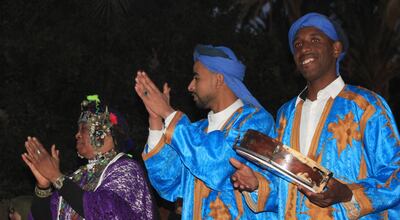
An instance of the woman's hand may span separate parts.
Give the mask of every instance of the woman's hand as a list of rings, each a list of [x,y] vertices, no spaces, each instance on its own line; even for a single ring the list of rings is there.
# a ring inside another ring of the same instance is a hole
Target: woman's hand
[[[38,187],[44,189],[50,187],[51,182],[41,174],[40,173],[35,167],[32,163],[29,158],[30,158],[28,154],[26,153],[25,153],[21,155],[24,162],[27,164],[35,178],[36,178],[37,184]]]
[[[24,143],[28,153],[23,154],[23,158],[25,162],[29,162],[30,165],[27,163],[30,167],[35,176],[34,170],[38,172],[41,176],[45,178],[51,182],[55,182],[57,178],[62,175],[59,168],[59,152],[53,144],[51,150],[51,155],[50,155],[36,137],[32,137],[34,138],[28,137],[26,142]],[[42,181],[42,178],[39,179]],[[32,170],[31,165],[33,168]]]

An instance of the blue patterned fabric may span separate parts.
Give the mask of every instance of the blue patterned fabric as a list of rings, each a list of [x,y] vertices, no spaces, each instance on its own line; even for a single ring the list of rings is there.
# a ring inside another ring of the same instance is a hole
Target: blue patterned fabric
[[[270,196],[267,202],[276,202],[279,212],[278,219],[349,219],[351,210],[363,219],[397,219],[400,215],[400,144],[399,133],[391,111],[383,98],[372,92],[362,88],[346,85],[336,98],[328,101],[321,117],[322,122],[318,126],[308,156],[333,172],[334,177],[348,185],[352,192],[356,202],[341,203],[325,208],[321,208],[313,204],[291,184],[280,179],[273,190],[279,192],[277,197]],[[296,105],[296,97],[281,107],[278,113],[277,126],[278,139],[287,145],[298,149],[299,140],[297,139],[299,130],[299,115],[295,112],[301,112],[302,101]]]
[[[143,154],[150,181],[161,197],[170,201],[174,201],[183,197],[182,219],[274,219],[275,213],[263,213],[255,214],[246,203],[245,197],[238,191],[233,189],[230,179],[235,170],[229,162],[229,158],[233,157],[243,162],[246,161],[237,155],[233,148],[236,139],[248,129],[255,129],[274,137],[274,122],[272,116],[265,110],[248,105],[244,105],[231,116],[223,129],[207,133],[208,120],[203,120],[191,123],[186,115],[175,116],[177,119],[176,123],[172,122],[167,129],[165,139],[147,154]],[[261,172],[258,168],[252,167],[255,169]],[[173,129],[169,134],[172,125]]]

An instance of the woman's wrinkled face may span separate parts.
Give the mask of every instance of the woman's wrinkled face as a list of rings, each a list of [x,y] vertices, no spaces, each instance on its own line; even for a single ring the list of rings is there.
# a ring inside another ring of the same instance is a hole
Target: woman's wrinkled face
[[[94,148],[91,143],[89,134],[89,130],[86,123],[79,123],[78,127],[78,131],[75,136],[76,140],[76,148],[78,153],[82,156],[87,159],[90,159],[94,158],[95,154],[95,152]]]

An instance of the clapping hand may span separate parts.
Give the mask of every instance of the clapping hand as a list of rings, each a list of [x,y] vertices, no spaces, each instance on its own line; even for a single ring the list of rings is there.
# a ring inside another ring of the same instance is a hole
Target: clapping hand
[[[39,187],[42,188],[46,188],[50,186],[50,183],[55,181],[58,177],[62,175],[59,168],[59,151],[57,150],[55,145],[52,145],[51,150],[51,156],[39,141],[36,137],[28,137],[25,143],[25,147],[27,151],[27,153],[22,154],[22,158],[27,165],[28,165],[36,179]]]
[[[135,85],[135,90],[138,95],[144,103],[149,113],[150,117],[160,117],[165,119],[168,115],[175,111],[170,105],[169,102],[170,97],[169,96],[170,89],[168,84],[164,84],[163,92],[160,91],[155,85],[145,72],[139,70],[135,79],[136,84]]]

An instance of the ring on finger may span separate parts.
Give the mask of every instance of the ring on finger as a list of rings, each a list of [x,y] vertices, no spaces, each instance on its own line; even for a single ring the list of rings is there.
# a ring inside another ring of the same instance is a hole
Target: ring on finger
[[[143,94],[145,96],[149,95],[148,94],[148,91],[146,89]]]
[[[39,149],[36,151],[39,156],[41,153],[41,151]]]

